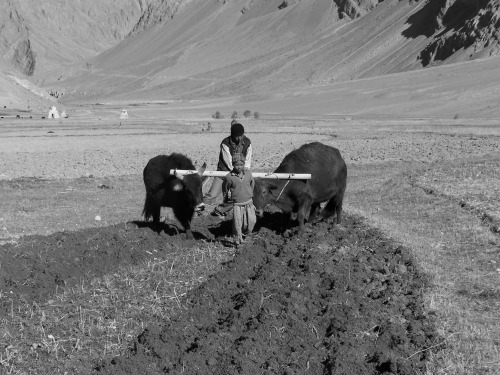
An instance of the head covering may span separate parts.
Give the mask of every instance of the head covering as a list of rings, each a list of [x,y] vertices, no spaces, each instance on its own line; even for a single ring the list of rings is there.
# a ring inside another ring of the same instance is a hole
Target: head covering
[[[240,123],[236,123],[231,126],[231,136],[235,137],[240,136],[242,136],[244,133],[244,128]]]
[[[245,163],[246,158],[245,157],[243,154],[239,153],[235,153],[232,157],[232,161],[233,165],[237,162],[239,161]]]

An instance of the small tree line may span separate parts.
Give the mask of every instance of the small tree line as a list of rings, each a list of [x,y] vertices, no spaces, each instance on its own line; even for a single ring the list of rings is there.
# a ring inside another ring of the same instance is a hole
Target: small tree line
[[[217,119],[224,119],[225,117],[221,112],[217,110],[213,115],[212,113],[212,118]],[[252,116],[252,112],[248,109],[243,112],[243,116],[246,118],[248,118]],[[231,119],[235,119],[239,118],[238,112],[236,110],[230,115]],[[260,115],[259,112],[255,111],[254,113],[253,111],[253,116],[255,119],[259,119]]]

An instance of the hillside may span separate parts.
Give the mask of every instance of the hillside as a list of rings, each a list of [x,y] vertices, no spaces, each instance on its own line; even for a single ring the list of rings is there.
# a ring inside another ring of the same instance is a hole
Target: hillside
[[[210,0],[124,0],[118,4],[117,0],[68,2],[24,0],[9,0],[2,4],[0,52],[15,70],[25,74],[65,104],[108,102],[137,102],[212,98],[313,87],[392,74],[439,65],[483,58],[500,54],[500,0],[436,0],[432,1],[396,0]]]
[[[19,71],[27,75],[39,78],[50,72],[98,53],[111,47],[124,38],[136,24],[146,4],[146,0],[101,0],[97,2],[91,0],[69,1],[50,0],[41,2],[37,0],[8,0],[2,2],[0,6],[0,53]]]
[[[69,1],[50,0],[41,2],[37,0],[8,0],[0,2],[0,105],[9,109],[32,110],[37,108],[45,112],[59,94],[49,88],[47,92],[39,87],[46,79],[56,79],[64,76],[64,68],[78,61],[85,67],[83,60],[99,53],[111,47],[124,38],[137,23],[147,4],[147,0],[101,0],[97,2],[92,0]],[[47,99],[49,93],[55,97]]]
[[[46,115],[46,110],[56,103],[56,99],[50,95],[46,90],[37,86],[30,81],[28,77],[16,71],[10,64],[0,57],[0,113],[2,117],[14,117],[18,115],[22,117],[36,116],[38,118]]]
[[[53,84],[66,93],[65,102],[132,101],[136,98],[146,101],[170,99],[197,99],[308,87],[402,72],[445,63],[463,61],[498,54],[499,48],[498,29],[499,0],[481,1],[456,0],[426,2],[388,0],[381,2],[373,1],[335,1],[323,0],[277,1],[248,0],[222,1],[213,0],[204,2],[191,1],[184,4],[173,17],[130,38],[92,59],[93,71],[79,71],[69,79]]]

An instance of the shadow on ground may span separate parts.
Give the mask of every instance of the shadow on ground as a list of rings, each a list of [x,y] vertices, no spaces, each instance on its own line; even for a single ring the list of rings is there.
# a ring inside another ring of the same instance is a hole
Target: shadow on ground
[[[181,235],[181,234],[185,236],[185,231],[182,227],[175,224],[164,222],[160,222],[157,226],[150,221],[131,221],[126,224],[132,228],[138,228],[140,229],[147,228],[156,233],[160,235],[175,236]],[[208,240],[208,238],[203,234],[199,232],[193,230],[193,237],[197,240]]]

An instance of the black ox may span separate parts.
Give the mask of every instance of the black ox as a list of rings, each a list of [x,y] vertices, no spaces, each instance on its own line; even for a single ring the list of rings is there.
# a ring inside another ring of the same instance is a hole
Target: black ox
[[[253,201],[257,211],[258,216],[262,216],[265,207],[271,204],[276,206],[286,214],[286,219],[281,230],[285,229],[292,213],[297,213],[299,226],[298,233],[303,234],[305,221],[312,222],[316,217],[321,209],[320,204],[327,201],[321,215],[323,219],[327,219],[336,213],[337,223],[341,223],[342,207],[346,187],[347,167],[338,149],[318,142],[313,142],[302,146],[287,155],[274,173],[306,173],[311,174],[311,180],[269,180],[256,178]]]
[[[191,160],[182,154],[177,153],[173,153],[168,156],[164,155],[160,155],[153,158],[148,162],[143,172],[143,178],[146,190],[146,197],[144,205],[143,214],[146,220],[153,218],[153,223],[155,227],[159,227],[161,207],[168,207],[172,208],[175,216],[185,229],[187,238],[194,239],[191,229],[191,222],[195,211],[195,207],[202,201],[202,175],[206,167],[206,162],[196,173],[183,176],[178,174],[174,175],[169,174],[171,169],[188,170],[196,170]]]

